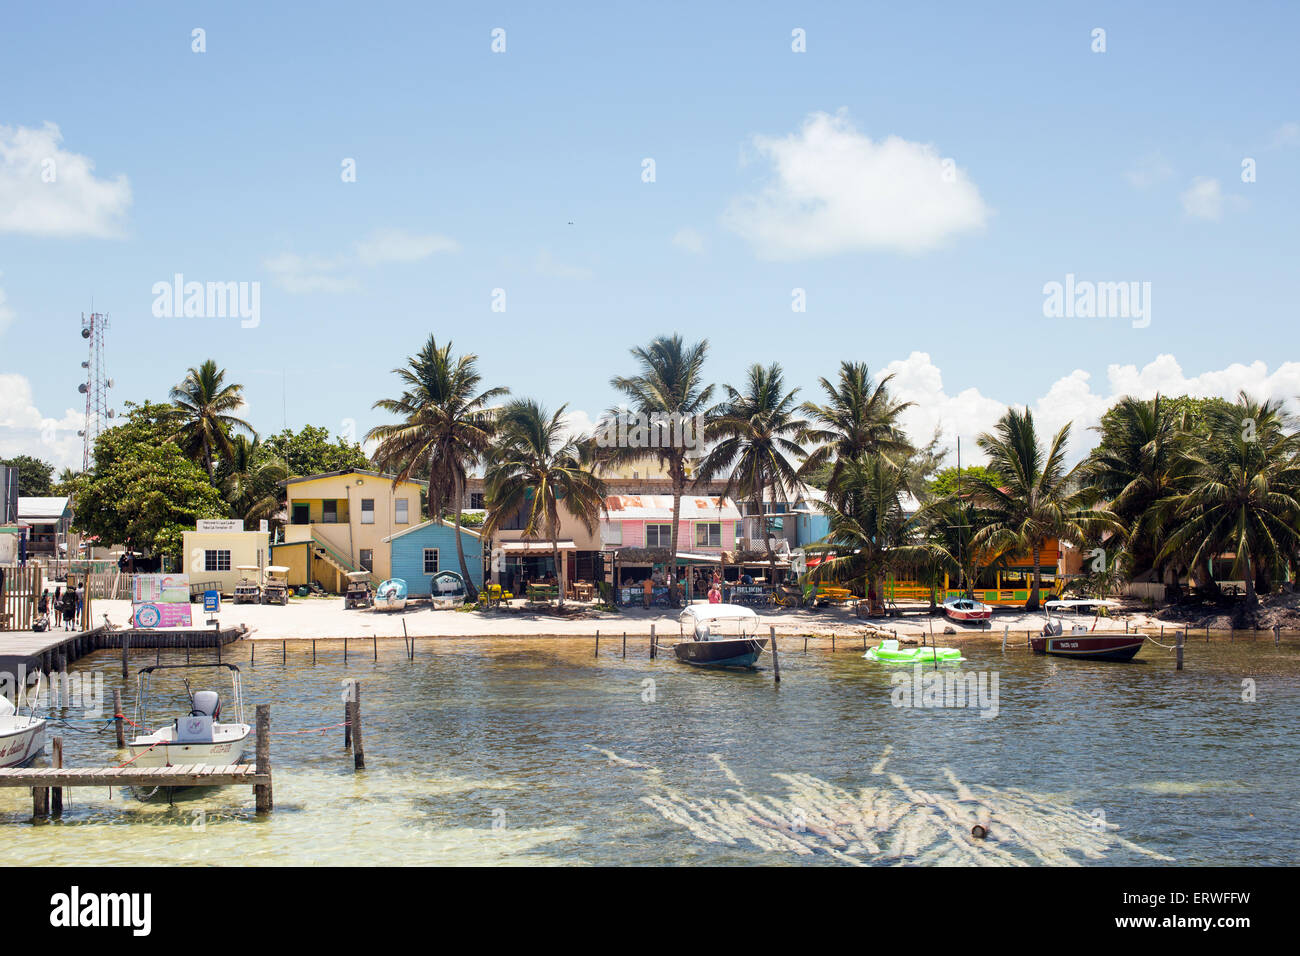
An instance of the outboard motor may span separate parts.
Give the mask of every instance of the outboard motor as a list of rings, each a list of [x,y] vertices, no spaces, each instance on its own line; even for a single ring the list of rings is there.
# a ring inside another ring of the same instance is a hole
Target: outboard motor
[[[213,691],[198,691],[193,696],[193,708],[190,716],[210,716],[215,722],[220,716],[220,705],[218,693]]]

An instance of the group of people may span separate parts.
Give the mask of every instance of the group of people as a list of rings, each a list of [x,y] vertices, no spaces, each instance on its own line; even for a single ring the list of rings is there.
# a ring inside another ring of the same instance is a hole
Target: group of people
[[[61,624],[65,630],[75,630],[84,602],[84,584],[78,584],[75,589],[70,585],[65,589],[57,586],[52,597],[48,588],[44,589],[38,602],[38,620],[34,630],[45,630],[57,627]]]

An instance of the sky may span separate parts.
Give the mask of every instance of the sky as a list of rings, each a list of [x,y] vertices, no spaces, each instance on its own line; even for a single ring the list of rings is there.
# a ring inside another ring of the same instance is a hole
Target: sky
[[[110,315],[105,352],[113,402],[161,400],[188,369],[211,357],[246,389],[245,417],[263,434],[313,423],[352,438],[385,420],[371,405],[399,391],[393,371],[432,334],[478,356],[485,382],[568,409],[580,429],[617,400],[609,378],[634,371],[627,350],[665,332],[710,341],[709,379],[739,384],[749,364],[779,362],[804,399],[847,358],[865,362],[915,405],[903,420],[915,438],[970,442],[1010,405],[1028,405],[1047,430],[1074,421],[1073,458],[1085,453],[1102,411],[1122,394],[1258,395],[1294,402],[1300,391],[1296,337],[1300,192],[1300,66],[1293,52],[1300,7],[1287,3],[891,4],[473,4],[237,3],[8,5],[0,16],[0,454],[30,453],[61,466],[81,466],[83,312]],[[248,308],[222,316],[200,294],[192,316],[171,308],[176,275],[185,283],[237,283]],[[1122,283],[1133,297],[1090,308],[1078,290],[1090,283]],[[1072,307],[1052,308],[1054,282]]]

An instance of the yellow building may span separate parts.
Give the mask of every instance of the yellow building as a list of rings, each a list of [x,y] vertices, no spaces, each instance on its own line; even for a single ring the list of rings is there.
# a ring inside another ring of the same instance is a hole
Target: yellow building
[[[273,546],[275,564],[290,567],[289,582],[295,586],[315,581],[328,591],[340,593],[346,589],[347,572],[367,570],[376,583],[391,576],[390,546],[383,540],[422,522],[422,494],[427,484],[411,480],[394,484],[393,476],[357,469],[343,471],[293,478],[281,483],[286,489],[288,522],[284,528],[284,541]]]
[[[242,530],[242,522],[232,521],[229,530],[199,530],[183,532],[183,571],[192,585],[214,582],[223,594],[232,594],[242,575],[238,569],[240,565],[264,568],[269,562],[269,536],[267,532]],[[205,523],[217,527],[224,523],[215,521]]]

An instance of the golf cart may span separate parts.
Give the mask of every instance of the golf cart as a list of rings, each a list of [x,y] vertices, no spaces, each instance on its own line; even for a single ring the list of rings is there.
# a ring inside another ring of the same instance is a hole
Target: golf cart
[[[246,603],[260,603],[262,599],[262,589],[260,584],[261,570],[258,566],[246,565],[241,565],[236,568],[241,572],[241,578],[234,590],[233,603],[237,604]]]
[[[374,603],[374,595],[371,587],[370,572],[366,571],[356,571],[347,573],[348,582],[345,594],[345,609],[362,608],[372,607]]]
[[[266,580],[262,594],[262,604],[279,604],[286,607],[289,599],[289,586],[287,578],[290,569],[288,567],[271,565],[266,567]]]

